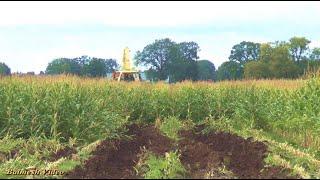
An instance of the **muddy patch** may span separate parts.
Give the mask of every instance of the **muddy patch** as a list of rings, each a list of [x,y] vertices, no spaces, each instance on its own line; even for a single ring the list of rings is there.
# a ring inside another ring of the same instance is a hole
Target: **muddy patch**
[[[160,134],[160,132],[152,126],[143,127],[136,125],[132,125],[128,127],[127,135],[132,136],[132,139],[125,140],[121,140],[103,141],[97,148],[93,153],[93,155],[90,159],[86,161],[83,167],[79,166],[75,168],[72,172],[68,173],[67,178],[98,178],[123,179],[142,178],[137,176],[135,171],[133,167],[134,167],[138,160],[138,155],[143,148],[153,152],[157,155],[164,155],[164,153],[170,151],[172,145],[172,141],[166,137]]]
[[[252,138],[245,139],[239,136],[224,132],[210,133],[206,135],[201,134],[200,131],[204,128],[198,127],[193,130],[183,131],[180,132],[180,136],[183,138],[180,143],[179,148],[181,149],[182,157],[181,159],[183,163],[188,168],[192,178],[231,178],[235,177],[248,179],[253,178],[299,178],[290,176],[290,171],[279,167],[265,168],[264,158],[267,156],[267,146],[261,142],[254,142]],[[221,167],[226,167],[226,170]],[[231,174],[228,170],[232,172]],[[209,173],[214,172],[216,173]]]
[[[216,151],[221,152],[224,156],[224,161],[227,167],[240,178],[254,178],[259,176],[260,172],[264,166],[264,159],[267,155],[267,146],[260,142],[252,142],[251,140],[247,140],[237,136],[228,133],[224,133],[212,133],[206,136],[202,136],[196,137],[199,141],[209,145],[210,148]]]
[[[145,149],[152,152],[158,156],[163,156],[167,152],[178,149],[181,154],[180,159],[187,171],[186,178],[229,178],[258,178],[262,179],[267,178],[299,178],[289,176],[290,171],[279,167],[271,167],[265,168],[264,159],[267,155],[267,146],[261,142],[254,142],[251,138],[247,139],[228,133],[222,132],[214,133],[214,132],[204,135],[200,133],[203,127],[199,126],[192,130],[180,131],[179,134],[181,140],[174,142],[163,135],[157,129],[152,126],[142,126],[134,124],[128,127],[128,134],[131,138],[127,139],[103,141],[93,153],[91,157],[82,166],[78,166],[72,171],[67,174],[66,178],[91,178],[122,179],[143,178],[135,173],[134,167],[139,160],[139,154]]]
[[[186,139],[179,144],[179,147],[181,154],[180,160],[185,167],[188,173],[187,173],[186,177],[198,179],[204,178],[209,175],[211,179],[212,178],[222,178],[223,175],[219,173],[214,173],[214,177],[211,177],[212,175],[207,174],[211,171],[218,170],[218,168],[222,166],[221,162],[223,162],[224,161],[220,158],[224,157],[218,152],[211,150],[209,146],[203,143]]]

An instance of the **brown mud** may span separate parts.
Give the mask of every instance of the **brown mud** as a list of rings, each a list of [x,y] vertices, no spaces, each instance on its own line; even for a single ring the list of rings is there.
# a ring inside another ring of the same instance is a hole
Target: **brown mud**
[[[275,167],[265,168],[264,158],[267,156],[267,146],[261,142],[253,142],[251,138],[245,139],[239,136],[223,132],[214,132],[204,135],[199,132],[203,129],[199,127],[193,130],[181,131],[179,136],[183,138],[179,144],[179,148],[181,151],[181,161],[189,171],[189,177],[194,178],[230,178],[261,179],[278,178],[282,179],[287,178],[300,178],[296,177],[290,176],[290,171],[280,167]],[[230,172],[221,170],[222,167],[226,167]]]
[[[68,173],[67,178],[94,178],[123,179],[142,178],[138,176],[133,168],[138,161],[139,160],[138,155],[141,151],[143,147],[148,150],[151,151],[157,155],[163,155],[171,149],[173,142],[165,136],[161,135],[159,131],[152,126],[145,127],[141,127],[137,125],[131,125],[128,129],[127,135],[133,136],[131,140],[121,140],[103,141],[97,148],[94,152],[92,157],[85,163],[84,167],[77,166],[72,172]]]
[[[131,136],[131,139],[112,140],[102,142],[93,153],[91,157],[82,166],[78,166],[66,175],[66,178],[91,178],[122,179],[143,178],[135,173],[134,167],[139,160],[139,153],[141,153],[143,148],[153,152],[155,155],[164,156],[165,152],[178,148],[181,154],[180,159],[188,172],[186,175],[187,178],[236,178],[257,178],[261,179],[272,178],[300,178],[289,176],[290,171],[279,167],[271,167],[265,168],[264,159],[267,154],[267,146],[261,142],[253,142],[251,138],[247,139],[228,133],[221,132],[215,133],[214,132],[204,135],[199,132],[204,128],[199,126],[199,127],[189,130],[179,132],[181,139],[178,143],[176,143],[164,136],[157,129],[152,126],[140,126],[135,124],[128,127],[127,135]]]

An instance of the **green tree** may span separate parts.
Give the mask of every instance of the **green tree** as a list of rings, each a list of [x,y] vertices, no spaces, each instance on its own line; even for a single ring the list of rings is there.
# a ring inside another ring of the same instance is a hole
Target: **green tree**
[[[276,78],[294,78],[298,76],[298,68],[296,64],[294,63],[290,57],[289,48],[290,47],[288,44],[284,43],[276,43],[276,45],[273,49],[270,63],[270,67],[269,67],[273,77]]]
[[[168,65],[168,73],[170,82],[176,82],[186,80],[197,80],[198,71],[197,70],[197,63],[199,47],[196,42],[183,42],[173,46],[170,52],[170,61]]]
[[[244,66],[244,77],[248,79],[256,79],[267,78],[272,77],[269,67],[273,54],[273,47],[268,43],[262,43],[260,46],[260,54],[258,60],[259,61],[251,61],[247,62]]]
[[[148,78],[159,80],[165,80],[169,77],[170,82],[174,82],[189,79],[196,80],[197,76],[197,71],[196,60],[198,59],[198,55],[199,47],[197,43],[193,42],[183,42],[178,44],[168,38],[157,40],[151,44],[147,45],[142,52],[138,51],[134,58],[137,65],[144,65],[148,67],[150,72]],[[150,77],[151,74],[155,77]]]
[[[86,64],[84,64],[82,72],[83,72],[82,75],[84,75],[94,77],[103,77],[107,75],[107,73],[111,73],[117,69],[119,68],[119,66],[115,59],[105,59],[92,57]]]
[[[320,61],[320,48],[314,48],[311,53],[310,58],[312,60],[316,60]]]
[[[11,74],[11,70],[5,63],[1,62],[0,63],[0,75],[10,75]]]
[[[261,79],[270,77],[269,63],[264,61],[252,61],[247,63],[246,63],[244,67],[244,77],[248,79]]]
[[[216,80],[216,69],[214,64],[208,60],[200,60],[198,61],[197,62],[198,80]]]
[[[144,71],[145,73],[146,79],[151,81],[155,81],[158,80],[157,77],[158,74],[157,71],[151,68],[147,69],[149,70]]]
[[[229,61],[222,63],[219,67],[217,71],[217,79],[220,80],[237,80],[242,78],[243,70],[243,69],[240,63],[235,61]]]
[[[254,61],[258,60],[260,52],[260,44],[258,43],[243,41],[242,42],[233,46],[229,58],[230,61],[234,61],[240,63],[241,67],[242,66],[247,62],[250,61]]]
[[[104,62],[106,66],[106,72],[108,73],[112,73],[114,71],[119,69],[119,65],[116,60],[117,59],[104,59]]]
[[[269,44],[271,43],[264,43],[260,45],[260,55],[258,60],[264,61],[265,62],[269,62],[271,61],[273,49],[271,45]]]
[[[176,43],[169,39],[170,38],[166,38],[164,39],[156,40],[151,44],[150,44],[145,47],[144,48],[142,52],[138,51],[134,57],[136,64],[141,65],[139,64],[144,65],[149,67],[157,72],[156,77],[153,77],[159,80],[163,80],[167,79],[168,75],[168,66],[170,59],[170,52],[172,48]]]
[[[174,44],[176,45],[172,46],[169,54],[170,60],[168,63],[168,71],[169,81],[170,83],[184,80],[185,78],[185,72],[187,71],[188,61],[185,59],[184,58],[182,52],[181,52],[178,44]]]
[[[315,73],[319,70],[320,66],[320,61],[318,60],[312,59],[306,60],[308,59],[304,59],[302,60],[298,63],[295,64],[298,66],[299,70],[299,75],[298,73],[299,77],[301,75],[306,75],[310,73]]]
[[[76,61],[80,67],[81,70],[80,75],[89,75],[89,73],[87,69],[89,64],[92,59],[92,58],[86,55],[82,55],[84,56],[73,58],[72,60]]]
[[[186,61],[186,71],[184,72],[185,76],[184,79],[195,80],[197,80],[198,73],[197,64],[197,60],[199,59],[198,54],[200,50],[200,49],[199,45],[195,42],[181,42],[183,43],[179,43],[179,48],[182,55],[183,60]]]
[[[72,59],[64,58],[58,58],[60,59],[56,59],[49,63],[46,69],[46,74],[52,75],[59,74],[71,74],[80,75],[81,73],[81,67],[78,63],[78,62]]]
[[[75,58],[71,59],[65,58],[61,58],[53,60],[48,66],[46,70],[46,74],[60,74],[64,73],[71,74],[86,76],[96,77],[100,77],[104,76],[108,73],[110,73],[117,69],[118,69],[119,66],[115,59],[105,59],[93,57],[85,56]]]
[[[92,58],[87,65],[84,66],[86,74],[85,72],[85,76],[86,75],[93,77],[101,77],[106,76],[107,72],[107,67],[105,63],[104,59]]]
[[[247,78],[253,78],[257,79],[264,78],[294,78],[299,76],[303,72],[300,72],[298,64],[294,62],[291,56],[290,52],[291,44],[283,41],[278,41],[271,43],[261,44],[260,49],[260,56],[258,62],[249,62],[245,65],[244,72],[244,76]]]
[[[310,43],[312,42],[304,37],[292,37],[289,41],[289,49],[293,60],[299,62],[304,56],[305,58],[305,53],[306,53],[309,47],[308,46],[309,42]]]

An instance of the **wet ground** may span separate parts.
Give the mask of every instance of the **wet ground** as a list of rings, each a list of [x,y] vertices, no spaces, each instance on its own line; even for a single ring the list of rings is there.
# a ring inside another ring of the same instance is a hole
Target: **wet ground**
[[[141,153],[143,148],[148,150],[159,156],[164,156],[165,152],[178,149],[181,153],[180,160],[187,170],[187,178],[280,178],[299,178],[289,176],[289,171],[280,167],[276,167],[264,168],[265,165],[263,161],[267,154],[267,146],[261,142],[253,142],[252,138],[247,139],[228,133],[221,132],[204,135],[200,133],[203,127],[198,127],[191,130],[178,132],[182,140],[175,142],[162,135],[159,130],[151,126],[146,126],[142,127],[134,124],[128,127],[127,135],[132,138],[126,138],[119,140],[103,141],[93,153],[93,156],[86,161],[84,165],[78,166],[72,171],[67,174],[66,178],[105,178],[109,179],[136,178],[143,178],[136,174],[134,167],[139,159],[139,153]],[[73,150],[65,150],[69,153]],[[224,168],[229,171],[220,170]]]

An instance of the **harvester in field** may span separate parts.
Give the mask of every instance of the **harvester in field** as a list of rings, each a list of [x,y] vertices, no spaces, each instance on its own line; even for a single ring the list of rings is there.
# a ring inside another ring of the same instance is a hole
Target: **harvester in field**
[[[130,50],[129,49],[127,46],[124,50],[124,52],[122,62],[122,67],[120,71],[116,71],[112,73],[112,79],[116,81],[142,81],[140,71],[135,70],[135,68],[131,65],[131,61],[129,55]]]

